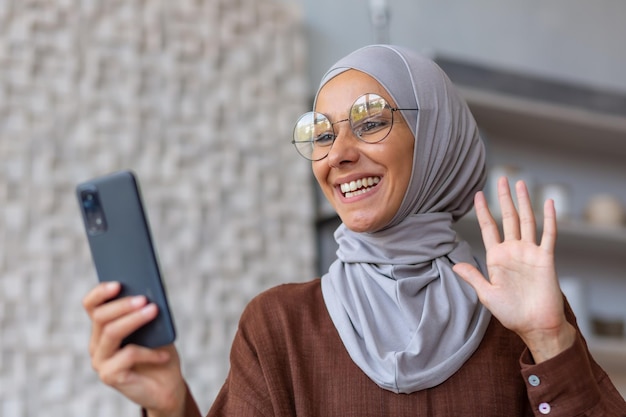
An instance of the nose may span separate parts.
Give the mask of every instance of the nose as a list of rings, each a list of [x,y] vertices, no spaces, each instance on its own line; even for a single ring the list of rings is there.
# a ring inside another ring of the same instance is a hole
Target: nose
[[[360,141],[354,134],[350,128],[350,124],[342,124],[341,127],[335,127],[337,135],[331,147],[327,158],[328,164],[332,167],[338,167],[345,164],[357,161],[360,155],[359,148]]]

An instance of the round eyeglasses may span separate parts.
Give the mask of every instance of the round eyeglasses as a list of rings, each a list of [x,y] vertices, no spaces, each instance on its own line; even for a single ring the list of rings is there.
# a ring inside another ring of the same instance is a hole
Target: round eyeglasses
[[[403,109],[391,107],[384,98],[377,94],[368,93],[357,98],[350,109],[348,118],[332,123],[324,114],[312,111],[304,114],[298,119],[294,128],[292,142],[301,156],[312,161],[319,161],[328,155],[337,136],[334,130],[334,124],[349,121],[352,132],[360,140],[366,143],[378,143],[385,139],[392,129],[394,112],[400,110],[411,110],[415,111],[419,109]]]

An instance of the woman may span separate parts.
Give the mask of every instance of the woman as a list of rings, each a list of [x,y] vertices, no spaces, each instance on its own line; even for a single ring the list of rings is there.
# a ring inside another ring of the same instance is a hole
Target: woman
[[[231,371],[208,416],[439,416],[626,415],[626,403],[588,352],[571,311],[564,304],[555,271],[553,253],[556,236],[554,205],[548,200],[544,208],[544,230],[539,246],[535,242],[535,224],[528,193],[523,182],[516,184],[519,212],[515,208],[506,178],[499,180],[498,189],[503,219],[502,240],[481,191],[485,178],[484,150],[473,117],[444,73],[433,62],[402,48],[377,45],[358,50],[336,63],[323,78],[313,111],[298,119],[293,138],[298,152],[312,161],[313,172],[325,195],[344,222],[334,234],[339,245],[338,258],[322,278],[305,283],[278,286],[256,297],[245,309],[231,351]],[[107,301],[117,295],[119,284],[98,285],[83,301],[93,323],[89,354],[102,380],[142,406],[149,416],[197,416],[201,415],[182,377],[175,347],[152,350],[119,344],[126,335],[155,317],[157,309],[142,298]],[[451,225],[471,208],[474,202],[487,252],[487,281],[465,242],[458,242]]]

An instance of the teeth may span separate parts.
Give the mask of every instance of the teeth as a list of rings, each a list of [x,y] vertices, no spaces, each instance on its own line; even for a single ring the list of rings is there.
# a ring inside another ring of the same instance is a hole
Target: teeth
[[[368,177],[346,183],[340,184],[340,188],[346,197],[353,197],[365,193],[368,189],[374,185],[378,184],[380,181],[380,177]]]

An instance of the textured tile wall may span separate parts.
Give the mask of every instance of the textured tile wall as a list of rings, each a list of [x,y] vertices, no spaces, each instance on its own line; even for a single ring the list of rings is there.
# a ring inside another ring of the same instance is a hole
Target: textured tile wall
[[[206,412],[226,376],[229,346],[240,314],[246,302],[260,291],[278,283],[311,279],[314,270],[313,213],[308,163],[298,157],[289,144],[292,123],[306,105],[306,51],[299,15],[283,3],[270,0],[1,0],[0,5],[0,416],[134,416],[137,408],[98,381],[90,366],[87,350],[89,323],[81,306],[81,298],[96,282],[72,189],[77,181],[123,168],[134,168],[141,181],[179,334],[178,344],[188,382]]]

